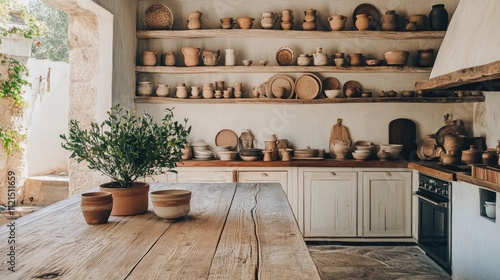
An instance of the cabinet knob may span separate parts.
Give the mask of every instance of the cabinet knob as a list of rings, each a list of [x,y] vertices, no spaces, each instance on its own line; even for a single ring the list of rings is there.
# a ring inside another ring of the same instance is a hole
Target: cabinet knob
[[[334,176],[338,175],[334,172],[332,172],[330,173]]]
[[[385,172],[386,176],[390,176],[389,177],[393,175],[389,172]]]
[[[262,173],[263,178],[264,177],[267,177],[269,175],[266,173]]]

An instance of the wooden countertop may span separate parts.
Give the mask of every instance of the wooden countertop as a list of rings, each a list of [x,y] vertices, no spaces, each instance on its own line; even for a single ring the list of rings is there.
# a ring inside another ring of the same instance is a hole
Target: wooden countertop
[[[370,167],[393,168],[403,168],[407,167],[407,162],[398,160],[385,161],[375,160],[366,160],[366,161],[348,160],[322,159],[324,160],[294,160],[286,162],[282,161],[272,161],[266,162],[261,160],[255,161],[246,161],[240,160],[230,161],[210,160],[206,161],[196,160],[188,160],[180,162],[176,165],[179,167]]]
[[[279,184],[253,184],[247,183],[203,184],[153,183],[150,190],[179,188],[192,190],[191,212],[187,217],[175,222],[164,221],[152,212],[152,204],[146,214],[134,216],[110,217],[108,224],[91,226],[86,224],[80,210],[80,196],[74,196],[44,208],[20,219],[12,220],[14,227],[4,226],[0,229],[0,237],[5,241],[0,243],[0,251],[4,255],[0,268],[0,274],[6,279],[193,279],[320,279],[319,274],[308,251],[282,188]],[[7,255],[10,251],[15,253],[15,272],[8,271]],[[9,245],[7,241],[13,235],[16,242]]]

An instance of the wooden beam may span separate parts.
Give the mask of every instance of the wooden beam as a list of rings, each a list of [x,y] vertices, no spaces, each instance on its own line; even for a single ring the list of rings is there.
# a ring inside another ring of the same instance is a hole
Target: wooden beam
[[[490,81],[500,79],[500,60],[499,60],[486,64],[462,69],[426,80],[416,82],[415,87],[418,90],[441,89],[445,89],[474,83]],[[491,90],[490,91],[496,90],[497,86],[485,84],[483,91]]]

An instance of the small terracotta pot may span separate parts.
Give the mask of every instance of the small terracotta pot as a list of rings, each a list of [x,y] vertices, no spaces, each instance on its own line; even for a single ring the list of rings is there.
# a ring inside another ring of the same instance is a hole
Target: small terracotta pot
[[[160,190],[158,191],[154,191],[150,194],[155,214],[160,217],[167,220],[177,219],[182,217],[186,215],[190,212],[190,201],[192,192],[188,190]]]
[[[491,149],[486,151],[482,154],[482,163],[486,165],[494,165],[498,164],[499,155],[496,152],[496,150]]]
[[[116,188],[110,187],[113,183],[108,183],[100,185],[100,191],[104,191],[112,193],[113,198],[113,207],[111,215],[116,216],[123,216],[143,214],[147,212],[148,208],[148,200],[149,184],[144,182],[134,182],[130,188]]]
[[[461,159],[462,163],[467,164],[481,164],[482,162],[482,158],[483,150],[479,149],[477,145],[470,145],[470,149],[462,151],[462,155]]]
[[[112,194],[108,192],[89,192],[81,194],[81,210],[83,214],[85,220],[87,224],[91,225],[102,224],[107,223],[109,217],[111,213],[113,205],[113,201]]]

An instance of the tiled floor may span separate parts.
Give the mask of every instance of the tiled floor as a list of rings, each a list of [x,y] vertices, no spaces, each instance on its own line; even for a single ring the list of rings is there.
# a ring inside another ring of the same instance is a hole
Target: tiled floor
[[[332,279],[381,279],[385,280],[394,279],[406,279],[431,280],[452,279],[449,275],[430,259],[416,246],[362,246],[326,245],[308,245],[312,257],[317,266],[323,280]]]

